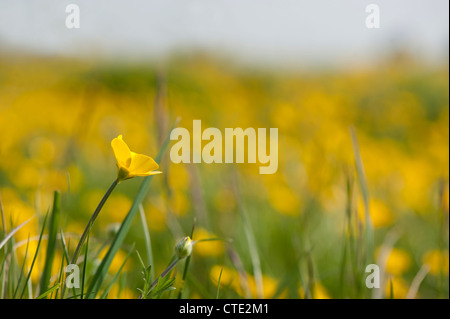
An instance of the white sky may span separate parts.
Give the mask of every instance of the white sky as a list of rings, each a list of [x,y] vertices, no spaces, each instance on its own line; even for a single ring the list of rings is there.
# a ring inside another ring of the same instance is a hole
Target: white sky
[[[292,0],[67,0],[0,0],[0,48],[12,48],[56,54],[115,57],[119,56],[156,57],[181,50],[201,49],[239,57],[246,60],[273,62],[287,61],[302,64],[326,62],[330,63],[346,63],[354,61],[370,61],[394,46],[406,46],[419,55],[432,59],[447,57],[448,52],[449,4],[447,0]],[[81,29],[69,29],[65,28],[66,6],[71,3],[79,4],[81,14]],[[365,25],[366,14],[365,9],[369,3],[379,4],[381,14],[381,29],[367,29]]]

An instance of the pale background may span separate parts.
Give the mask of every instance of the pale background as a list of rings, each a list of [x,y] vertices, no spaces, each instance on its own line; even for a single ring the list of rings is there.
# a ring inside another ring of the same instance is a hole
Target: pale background
[[[36,51],[41,53],[110,58],[124,57],[151,58],[164,56],[176,52],[206,51],[259,63],[292,63],[305,66],[319,64],[342,64],[370,62],[398,49],[406,49],[419,57],[431,62],[448,58],[449,1],[445,0],[384,0],[372,1],[350,0],[343,1],[327,0],[318,1],[288,0],[90,0],[65,1],[57,0],[0,0],[0,50],[11,50]],[[81,28],[69,30],[65,26],[65,6],[71,3],[79,4],[81,14]],[[381,10],[381,29],[370,30],[365,27],[366,14],[365,9],[369,3],[378,4]]]

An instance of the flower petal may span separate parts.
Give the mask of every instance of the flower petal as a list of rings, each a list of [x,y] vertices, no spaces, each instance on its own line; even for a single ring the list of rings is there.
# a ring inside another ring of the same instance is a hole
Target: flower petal
[[[122,136],[120,134],[119,137],[112,140],[111,144],[117,163],[118,167],[124,167],[128,168],[130,166],[131,160],[132,155],[130,150],[126,143],[122,140]]]
[[[150,157],[145,155],[139,154],[133,154],[129,168],[129,170],[131,175],[142,176],[154,175],[153,171],[154,171],[159,168],[159,165]]]

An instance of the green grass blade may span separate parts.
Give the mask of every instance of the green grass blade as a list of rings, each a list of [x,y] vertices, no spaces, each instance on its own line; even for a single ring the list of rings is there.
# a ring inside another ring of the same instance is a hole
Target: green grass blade
[[[370,212],[369,202],[370,202],[368,185],[363,163],[360,151],[359,145],[354,127],[350,127],[350,131],[352,142],[357,173],[363,199],[365,218],[365,230],[364,234],[365,238],[365,246],[366,250],[365,257],[365,265],[372,263],[374,258],[373,254],[374,250],[373,245],[374,239],[374,235],[372,222]]]
[[[60,232],[60,237],[61,243],[63,250],[63,258],[65,258],[66,262],[69,263],[70,263],[70,259],[66,243],[64,234],[61,229]]]
[[[64,277],[63,275],[65,271],[64,266],[64,262],[65,260],[64,255],[61,259],[59,275],[57,283],[58,282],[60,285],[61,287],[62,281]],[[59,286],[58,288],[55,292],[54,299],[56,299],[58,295],[59,290]],[[52,296],[49,298],[52,299],[53,295],[53,293],[52,291]]]
[[[52,267],[55,254],[57,237],[58,228],[60,216],[60,193],[55,190],[54,195],[53,206],[49,222],[49,230],[47,248],[46,256],[43,273],[41,278],[40,285],[40,295],[44,294],[48,289],[50,282]]]
[[[85,282],[86,278],[86,270],[88,259],[88,253],[89,243],[91,227],[90,225],[88,230],[85,248],[85,253],[83,265],[83,273],[81,285],[81,294],[80,299],[83,299]]]
[[[150,272],[150,280],[151,282],[154,278],[154,264],[153,253],[151,245],[151,239],[150,234],[147,223],[144,210],[142,205],[140,205],[139,208],[140,216],[144,234],[146,251],[147,253],[147,263],[152,266]]]
[[[214,296],[204,287],[204,283],[201,282],[191,274],[187,276],[186,280],[189,284],[189,286],[195,288],[197,293],[198,292],[201,296],[202,298],[207,299],[214,299]]]
[[[0,299],[6,298],[5,291],[5,287],[7,283],[6,280],[6,262],[8,258],[8,256],[6,253],[3,259],[0,274],[1,274],[0,285]]]
[[[8,296],[13,296],[13,293],[16,286],[15,284],[15,280],[17,276],[16,272],[18,267],[17,256],[15,249],[14,236],[7,242],[7,248],[5,248],[5,253],[8,252],[7,259],[7,263],[5,266],[5,271],[7,272],[6,277],[5,289],[4,294],[4,299]],[[10,226],[12,230],[14,224],[12,220],[12,213],[10,216]]]
[[[103,299],[105,299],[114,283],[116,282],[120,275],[122,270],[132,253],[134,249],[134,243],[133,245],[129,252],[124,261],[121,265],[118,271],[114,276],[111,281],[106,288],[104,292],[101,296],[100,298]]]
[[[389,298],[392,299],[394,299],[394,288],[392,279],[391,278],[389,283],[390,287],[390,294]]]
[[[219,275],[216,294],[216,299],[219,299],[220,286],[221,278],[223,270],[223,267],[222,267]]]
[[[60,232],[60,237],[61,243],[63,250],[63,259],[65,259],[68,265],[69,263],[70,265],[70,259],[68,250],[64,234],[61,229]],[[62,289],[61,290],[61,299],[64,299],[65,293],[66,292]],[[72,288],[73,292],[73,295],[77,294],[75,288]],[[63,282],[62,288],[65,286]],[[70,245],[70,242],[69,243]],[[63,277],[64,279],[64,276]]]
[[[345,235],[344,233],[344,238],[342,246],[343,246],[342,251],[342,255],[340,264],[339,279],[340,294],[340,298],[345,298],[345,287],[346,289],[345,280],[345,275],[347,256],[347,240],[345,239]]]
[[[46,215],[47,216],[45,216],[41,232],[39,238],[35,254],[30,268],[25,282],[24,287],[20,296],[20,299],[22,299],[23,295],[24,294],[27,287],[28,282],[31,276],[32,271],[36,260],[38,255],[39,249],[41,244],[42,238],[44,232],[47,219],[48,215],[48,211]]]
[[[256,241],[249,216],[247,212],[246,206],[241,196],[239,181],[239,177],[236,171],[234,171],[233,180],[233,189],[234,195],[236,199],[238,211],[243,223],[244,227],[244,232],[248,246],[250,257],[251,262],[256,285],[256,290],[257,298],[259,299],[263,298],[263,283],[261,265],[260,258]]]
[[[143,261],[138,251],[136,249],[136,253],[138,257],[138,259],[141,265],[144,270],[146,269],[145,263]]]
[[[6,234],[6,224],[3,206],[1,196],[1,192],[0,195],[0,219],[2,223],[2,228],[1,228],[3,233]]]
[[[15,290],[13,295],[13,299],[15,299],[16,296],[19,288],[20,287],[20,283],[22,279],[24,272],[26,262],[28,254],[29,244],[29,236],[28,236],[26,248],[23,262],[19,276],[18,282]]]
[[[253,270],[253,274],[255,279],[256,285],[257,296],[259,299],[263,298],[263,284],[261,266],[260,259],[255,238],[254,234],[248,214],[242,202],[239,211],[244,224],[244,230],[248,245],[249,249],[250,257],[252,264]]]
[[[76,264],[84,243],[92,226],[110,195],[118,184],[118,180],[116,179],[110,186],[98,205],[90,219],[83,233],[82,234],[74,253],[71,263]]]
[[[419,271],[414,278],[412,282],[409,290],[406,296],[406,299],[412,299],[416,298],[417,294],[418,294],[421,283],[422,283],[429,271],[429,267],[427,265],[423,265],[420,269]]]
[[[0,299],[2,298],[3,294],[3,287],[5,271],[5,267],[6,261],[8,256],[6,254],[1,261],[0,272],[2,280],[1,278],[0,283]]]
[[[114,257],[122,244],[128,232],[142,202],[146,195],[153,177],[154,176],[147,176],[142,183],[133,204],[121,225],[108,251],[97,269],[96,273],[95,273],[88,291],[93,293],[88,297],[94,298],[98,291],[106,275]],[[169,143],[169,137],[168,135],[161,149],[155,159],[156,163],[160,163],[162,157]]]
[[[92,293],[88,292],[83,295],[81,294],[76,294],[65,299],[78,299],[76,298],[81,297],[83,296],[85,300],[87,295],[88,296]]]
[[[8,242],[5,250],[9,252],[6,269],[7,274],[6,277],[5,289],[4,293],[5,299],[7,295],[11,296],[13,295],[13,291],[16,287],[15,282],[17,267],[18,266],[16,250],[15,251],[14,236]],[[14,224],[12,220],[12,215],[10,215],[10,227],[14,229]]]
[[[58,282],[57,284],[50,288],[46,291],[39,295],[36,299],[43,299],[45,298],[54,291],[59,288],[60,284]]]

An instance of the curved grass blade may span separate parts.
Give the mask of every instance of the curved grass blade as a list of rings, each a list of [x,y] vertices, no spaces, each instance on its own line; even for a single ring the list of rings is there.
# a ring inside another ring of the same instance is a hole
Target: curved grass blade
[[[88,259],[88,254],[89,242],[90,236],[91,226],[90,224],[89,229],[87,235],[86,243],[85,248],[85,253],[83,265],[83,273],[81,287],[81,295],[80,299],[83,299],[85,282],[86,278],[86,270]]]
[[[10,240],[13,235],[30,221],[34,216],[33,217],[27,220],[13,229],[0,243],[0,249]]]
[[[81,252],[82,247],[85,242],[92,225],[93,225],[101,210],[112,192],[118,184],[118,180],[116,179],[110,186],[98,205],[90,219],[80,239],[76,248],[71,262],[72,264],[76,264],[79,256]]]
[[[65,259],[68,265],[69,263],[70,265],[70,259],[67,246],[66,243],[65,236],[61,229],[60,231],[60,237],[61,243],[63,250],[63,259]],[[61,294],[60,298],[63,299],[64,299],[65,292],[62,288],[61,290]],[[76,295],[76,291],[74,287],[72,288],[73,294],[74,295]],[[64,282],[62,286],[63,288],[64,286]],[[70,240],[69,243],[70,245]],[[63,277],[64,279],[64,276]]]
[[[57,283],[58,282],[61,286],[62,281],[64,277],[63,278],[64,270],[64,264],[65,258],[63,257],[62,256],[61,261],[59,275]],[[55,292],[54,297],[54,299],[57,299],[58,294],[59,290],[58,288]],[[51,300],[53,297],[53,291],[50,297]]]
[[[57,233],[59,223],[60,209],[60,193],[55,190],[54,195],[53,206],[49,222],[49,230],[47,248],[46,256],[43,273],[41,278],[40,285],[40,292],[41,296],[45,291],[46,292],[50,283],[51,272],[56,249]]]
[[[355,129],[352,125],[350,131],[354,155],[356,169],[364,206],[365,226],[364,233],[365,245],[366,251],[364,257],[364,265],[372,263],[374,258],[373,254],[374,250],[374,237],[373,224],[371,219],[369,202],[370,204],[369,190],[365,171],[361,155],[358,141]]]
[[[238,204],[238,209],[239,213],[244,225],[244,231],[248,246],[253,270],[253,274],[255,278],[256,286],[257,298],[262,299],[264,290],[260,258],[259,254],[256,240],[251,223],[246,207],[241,197],[239,189],[239,180],[237,175],[235,172],[234,179],[234,191],[236,200]]]
[[[48,211],[47,214],[45,216],[41,232],[39,238],[35,254],[30,268],[25,282],[24,287],[20,296],[20,299],[22,299],[23,295],[24,294],[27,287],[28,282],[31,276],[32,271],[38,254],[42,239],[43,234],[44,232],[47,219],[48,215]]]
[[[83,295],[81,294],[78,294],[71,296],[65,299],[76,299],[82,296],[84,296],[84,299],[88,299],[85,297],[89,295],[93,293],[88,292]]]
[[[153,266],[154,264],[153,253],[151,245],[151,239],[149,230],[145,215],[145,212],[143,208],[142,203],[139,207],[141,222],[143,228],[145,241],[145,245],[147,254],[147,262],[149,266]],[[154,267],[151,267],[150,274],[150,281],[153,280],[154,276]]]
[[[216,294],[216,299],[219,299],[220,286],[221,278],[223,270],[223,267],[222,267],[219,275]]]
[[[22,279],[24,272],[26,262],[28,254],[29,243],[29,239],[30,239],[28,236],[27,243],[24,257],[23,262],[20,273],[16,288],[13,295],[13,299],[15,299],[17,293],[20,286],[20,283]]]
[[[416,298],[416,296],[419,290],[421,284],[430,270],[428,266],[427,265],[423,265],[420,269],[419,271],[414,278],[411,285],[409,290],[406,296],[406,299],[412,299]]]
[[[60,284],[61,283],[57,283],[57,284],[50,288],[46,291],[37,297],[36,299],[43,299],[45,298],[54,291],[59,288]]]

